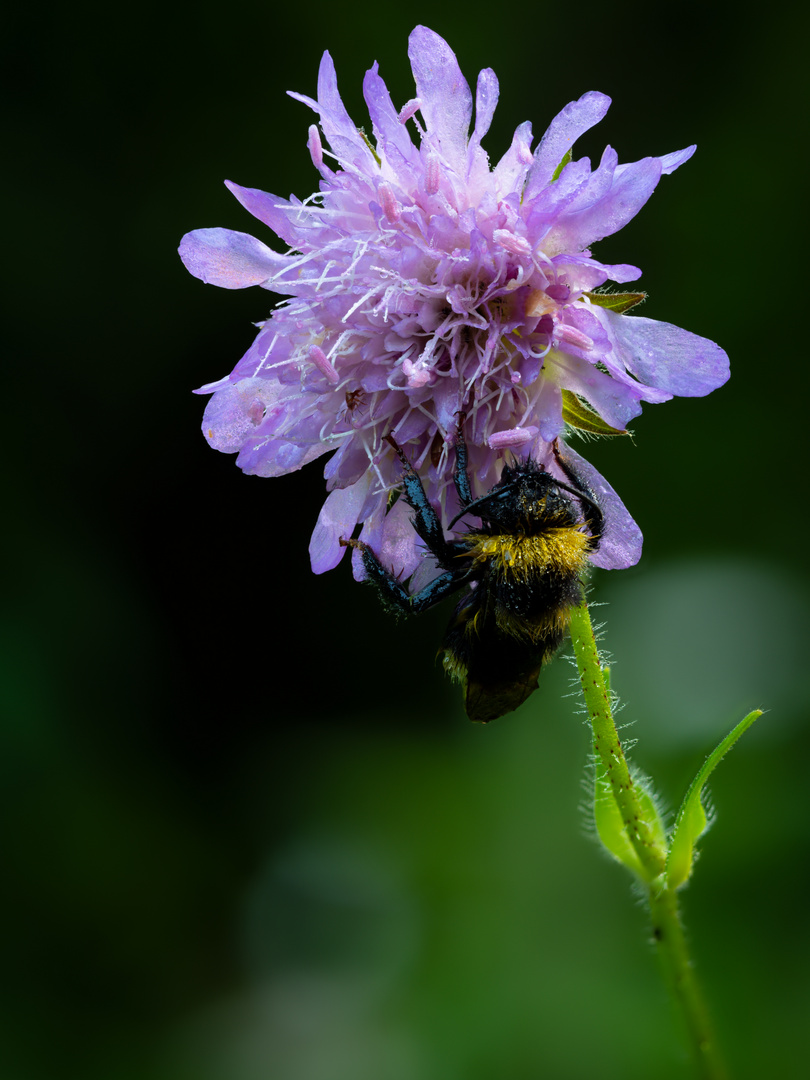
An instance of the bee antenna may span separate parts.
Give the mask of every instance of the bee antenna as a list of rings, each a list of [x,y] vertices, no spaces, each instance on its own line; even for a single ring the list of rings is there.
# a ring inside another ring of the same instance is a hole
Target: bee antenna
[[[513,491],[517,485],[518,481],[514,480],[500,487],[495,492],[491,491],[476,499],[471,502],[458,513],[448,524],[448,529],[452,529],[453,525],[463,517],[467,513],[471,511],[483,504],[503,497]]]

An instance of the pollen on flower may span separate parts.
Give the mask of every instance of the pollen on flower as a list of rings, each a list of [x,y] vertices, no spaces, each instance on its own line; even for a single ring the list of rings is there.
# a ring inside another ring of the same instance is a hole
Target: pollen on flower
[[[514,447],[533,442],[536,438],[539,430],[534,426],[526,428],[515,428],[510,431],[495,433],[489,437],[488,442],[490,449],[499,450],[509,447]]]
[[[400,209],[392,189],[388,184],[382,183],[379,187],[378,192],[382,209],[389,223],[395,224],[400,216]]]
[[[695,148],[623,165],[610,147],[595,166],[570,154],[576,139],[603,117],[611,101],[593,90],[565,107],[533,148],[530,124],[520,124],[505,155],[492,166],[482,145],[498,102],[498,79],[489,68],[481,72],[473,95],[447,42],[421,25],[410,35],[409,52],[417,93],[398,113],[374,63],[362,85],[372,125],[367,136],[350,117],[340,97],[332,58],[323,55],[316,98],[290,94],[318,115],[306,143],[321,180],[317,194],[286,200],[255,188],[227,185],[243,206],[278,238],[283,254],[247,233],[205,228],[184,236],[179,252],[191,274],[227,289],[260,286],[281,298],[230,375],[199,390],[211,394],[202,429],[215,448],[235,453],[243,471],[267,477],[288,473],[328,454],[324,471],[328,492],[310,547],[315,572],[334,567],[345,552],[339,541],[361,525],[360,539],[407,579],[420,565],[423,555],[402,500],[391,504],[388,493],[400,483],[402,466],[387,437],[404,449],[446,524],[458,508],[451,453],[462,418],[474,496],[493,488],[509,453],[525,454],[561,479],[554,448],[568,429],[562,399],[577,400],[608,430],[623,431],[645,402],[707,393],[727,379],[728,359],[718,345],[667,324],[613,311],[594,289],[639,278],[636,266],[598,262],[590,245],[620,229],[643,206],[661,178],[687,161]],[[616,494],[599,474],[569,449],[564,450],[600,497],[605,519],[602,541],[592,561],[602,566],[629,566],[638,559],[642,537]],[[325,165],[325,139],[334,168]]]
[[[314,165],[319,171],[323,166],[323,148],[319,132],[316,125],[310,125],[308,132],[308,141],[307,145]]]
[[[507,230],[502,229],[493,231],[493,239],[507,250],[513,254],[521,256],[526,256],[530,254],[531,249],[529,243],[525,238]]]
[[[334,384],[340,381],[340,375],[319,346],[315,345],[311,345],[309,349],[309,358],[330,383]]]
[[[580,330],[573,326],[561,322],[558,324],[557,331],[558,340],[567,344],[575,346],[587,352],[593,349],[594,344],[593,340]]]
[[[429,154],[426,164],[424,187],[427,195],[435,195],[439,191],[441,180],[441,172],[439,158],[435,155]]]

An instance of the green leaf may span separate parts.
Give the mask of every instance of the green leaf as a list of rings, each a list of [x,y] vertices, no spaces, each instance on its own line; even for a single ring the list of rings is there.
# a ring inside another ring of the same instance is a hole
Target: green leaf
[[[607,293],[585,292],[584,295],[588,297],[592,304],[605,308],[618,314],[624,313],[645,300],[647,294],[643,292],[637,293],[632,292],[620,293]]]
[[[601,416],[582,401],[576,394],[569,390],[562,389],[562,418],[571,427],[577,430],[600,436],[610,436],[629,435],[628,431],[615,429],[606,423]]]
[[[650,828],[653,842],[658,845],[662,852],[666,850],[667,836],[662,817],[652,791],[652,781],[642,774],[631,768],[634,783],[637,789],[639,801],[642,809],[642,816]]]
[[[594,803],[594,819],[598,835],[602,844],[611,855],[638,876],[641,880],[645,879],[643,867],[630,841],[619,809],[607,779],[605,769],[598,757],[595,764]]]
[[[601,760],[597,758],[596,765],[594,808],[594,818],[600,841],[610,854],[634,873],[641,881],[650,882],[650,876],[642,864],[629,836]],[[649,828],[654,841],[662,852],[666,847],[666,838],[664,826],[653,796],[647,778],[638,773],[634,773],[633,780],[643,820]]]
[[[644,881],[649,878],[630,840],[617,803],[610,786],[602,760],[598,756],[595,763],[594,818],[600,841],[610,854]],[[662,850],[666,850],[666,837],[662,819],[650,790],[650,781],[640,773],[634,772],[633,778],[643,816]],[[610,693],[610,667],[606,665],[601,668],[606,690]]]
[[[702,800],[702,792],[708,778],[717,765],[742,735],[762,714],[762,710],[753,710],[722,741],[708,757],[689,787],[677,815],[667,860],[666,877],[668,887],[678,889],[690,878],[695,858],[695,845],[700,836],[705,832],[709,824]]]
[[[555,170],[551,179],[552,184],[558,179],[563,169],[572,159],[572,151],[569,149],[564,156],[560,163]]]

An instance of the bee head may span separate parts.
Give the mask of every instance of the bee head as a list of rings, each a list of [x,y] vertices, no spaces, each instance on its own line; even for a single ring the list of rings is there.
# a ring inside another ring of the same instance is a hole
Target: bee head
[[[489,529],[505,533],[533,533],[546,524],[575,525],[580,518],[565,491],[567,487],[531,458],[511,466],[505,465],[499,482],[488,493],[468,506],[465,511],[478,515]]]

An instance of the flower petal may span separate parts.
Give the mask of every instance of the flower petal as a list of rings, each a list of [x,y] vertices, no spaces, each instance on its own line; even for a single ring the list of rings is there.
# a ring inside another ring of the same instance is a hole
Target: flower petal
[[[592,488],[604,516],[604,528],[598,550],[589,558],[593,564],[603,569],[623,569],[635,565],[641,557],[643,538],[640,530],[615,491],[593,466],[566,445],[563,456]]]
[[[273,400],[273,385],[266,380],[247,378],[227,385],[217,390],[206,405],[202,425],[202,431],[210,446],[222,452],[231,453],[239,451],[247,439],[261,423],[264,417],[266,405]]]
[[[284,438],[275,438],[262,434],[249,436],[236,459],[237,466],[248,475],[267,477],[281,476],[300,469],[330,451],[331,446],[327,444],[300,444]]]
[[[257,189],[246,188],[226,180],[225,185],[247,211],[270,228],[291,247],[297,247],[298,236],[290,220],[291,215],[303,213],[302,208],[276,196]]]
[[[662,156],[660,159],[662,167],[662,175],[669,175],[691,158],[696,150],[696,143],[683,150]]]
[[[365,75],[363,86],[364,96],[372,123],[372,128],[378,147],[382,152],[383,159],[396,167],[401,162],[408,161],[414,157],[416,150],[405,125],[401,123],[392,102],[387,86],[378,73],[377,62]]]
[[[423,26],[417,26],[409,37],[409,56],[427,133],[433,146],[439,151],[449,166],[464,176],[470,123],[472,115],[472,95],[454,54],[446,42],[436,33]]]
[[[586,400],[607,424],[620,431],[625,429],[629,421],[640,414],[644,388],[636,384],[626,385],[580,357],[558,350],[552,350],[545,362],[548,377],[553,378],[559,386],[573,392]]]
[[[344,167],[355,166],[359,171],[370,174],[378,170],[371,150],[345,108],[338,90],[336,72],[331,56],[328,51],[323,54],[319,70],[317,103],[303,95],[288,90],[288,95],[308,105],[319,114],[321,128],[334,153]]]
[[[375,510],[366,520],[359,538],[373,550],[384,566],[391,569],[394,575],[402,581],[408,580],[424,563],[425,550],[413,527],[412,511],[404,499],[399,499],[389,511],[386,497],[381,497]],[[353,570],[356,580],[366,579],[365,570],[360,559],[353,557]],[[434,564],[433,577],[439,571]]]
[[[716,343],[670,324],[630,315],[618,315],[606,309],[599,309],[598,315],[607,327],[619,357],[630,373],[648,385],[678,396],[703,396],[725,383],[729,377],[729,362],[727,354]]]
[[[515,191],[521,191],[524,185],[524,178],[532,160],[531,148],[532,134],[532,127],[530,122],[524,122],[515,131],[512,143],[509,149],[500,160],[493,171],[493,175],[497,192],[505,195]]]
[[[610,106],[612,100],[602,93],[591,91],[566,106],[551,123],[535,152],[531,169],[527,180],[525,198],[530,199],[550,182],[555,171],[578,138],[602,119]]]
[[[222,228],[199,229],[184,236],[179,248],[181,259],[190,273],[204,282],[230,289],[237,289],[263,284],[286,269],[289,263],[288,258],[275,252],[250,235]]]
[[[342,559],[345,549],[338,544],[341,537],[350,538],[356,525],[371,482],[371,474],[369,471],[360,481],[348,488],[335,488],[326,498],[311,538],[309,550],[313,573],[319,574],[334,568]]]
[[[557,254],[566,251],[580,251],[587,248],[593,243],[618,231],[634,217],[649,198],[660,180],[661,172],[661,161],[657,158],[647,158],[629,165],[621,172],[617,169],[613,184],[604,196],[586,208],[570,214],[563,214],[551,230],[544,243],[544,248],[548,254]]]
[[[475,126],[470,142],[470,150],[477,148],[490,128],[499,96],[499,85],[497,77],[492,69],[484,69],[479,74],[476,91],[475,112]]]

